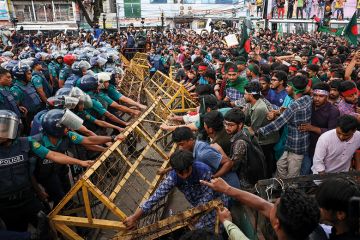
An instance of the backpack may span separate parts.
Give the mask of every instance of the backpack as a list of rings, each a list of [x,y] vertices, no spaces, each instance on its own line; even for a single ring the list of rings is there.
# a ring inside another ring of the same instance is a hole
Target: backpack
[[[240,139],[245,141],[247,145],[246,153],[247,169],[247,176],[246,176],[250,184],[256,184],[258,180],[265,179],[266,177],[266,163],[265,156],[260,145],[259,145],[258,141],[256,137],[251,135],[247,129],[243,129],[243,130],[245,134],[241,134],[237,139]]]
[[[157,70],[161,71],[162,73],[165,69],[165,68],[162,61],[162,56],[158,54],[156,55],[155,56],[153,60],[154,62],[153,67]]]

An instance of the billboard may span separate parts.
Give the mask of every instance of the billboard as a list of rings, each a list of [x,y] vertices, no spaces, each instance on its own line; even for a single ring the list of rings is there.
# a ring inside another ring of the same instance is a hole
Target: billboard
[[[0,0],[0,20],[9,20],[9,17],[7,5],[7,0]]]

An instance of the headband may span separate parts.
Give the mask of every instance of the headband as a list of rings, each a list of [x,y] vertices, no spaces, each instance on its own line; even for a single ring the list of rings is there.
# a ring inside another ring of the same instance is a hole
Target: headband
[[[289,69],[289,71],[293,71],[296,72],[297,70],[297,68],[293,66],[290,66]]]
[[[288,85],[290,85],[293,89],[295,94],[302,93],[305,91],[307,86],[302,89],[296,88],[292,82],[289,82]]]
[[[257,75],[259,74],[259,71],[253,66],[255,65],[250,64],[248,67],[249,70]]]
[[[202,65],[201,64],[198,68],[198,70],[206,71],[207,69],[207,67]]]
[[[237,66],[236,68],[232,67],[228,68],[226,71],[226,73],[231,72],[238,72]]]
[[[341,92],[341,94],[343,97],[347,97],[353,95],[354,93],[358,93],[358,90],[355,86],[354,88],[347,90],[343,92]]]
[[[314,89],[313,92],[315,94],[323,95],[328,96],[329,94],[329,92],[325,90],[319,89]]]
[[[248,94],[256,95],[260,95],[262,93],[254,91],[248,92],[245,90],[245,93]]]

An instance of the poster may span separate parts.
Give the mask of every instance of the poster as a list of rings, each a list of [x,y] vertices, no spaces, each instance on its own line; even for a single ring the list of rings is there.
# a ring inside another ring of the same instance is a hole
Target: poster
[[[7,0],[0,0],[0,20],[9,20],[9,16],[7,8]]]
[[[227,36],[226,35],[225,40],[226,42],[228,47],[235,46],[239,44],[239,43],[235,34],[231,34]]]

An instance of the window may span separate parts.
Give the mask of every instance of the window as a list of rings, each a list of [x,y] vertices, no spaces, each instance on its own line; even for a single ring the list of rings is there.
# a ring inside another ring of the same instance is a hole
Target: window
[[[201,3],[204,4],[232,4],[237,3],[240,1],[238,0],[201,0]]]
[[[19,2],[15,2],[13,3],[14,9],[14,11],[19,22],[30,22],[35,21],[33,13],[32,5],[30,1],[28,2],[23,1]]]
[[[13,1],[13,3],[15,14],[19,21],[20,22],[31,22],[35,21],[36,16],[36,21],[43,22],[66,21],[70,21],[74,20],[74,15],[71,0],[52,0],[54,1],[47,0],[49,1],[34,2],[34,7],[30,1]]]
[[[141,18],[141,5],[140,0],[124,0],[124,12],[125,18]]]
[[[166,4],[167,2],[167,0],[150,0],[150,3],[153,4]]]

